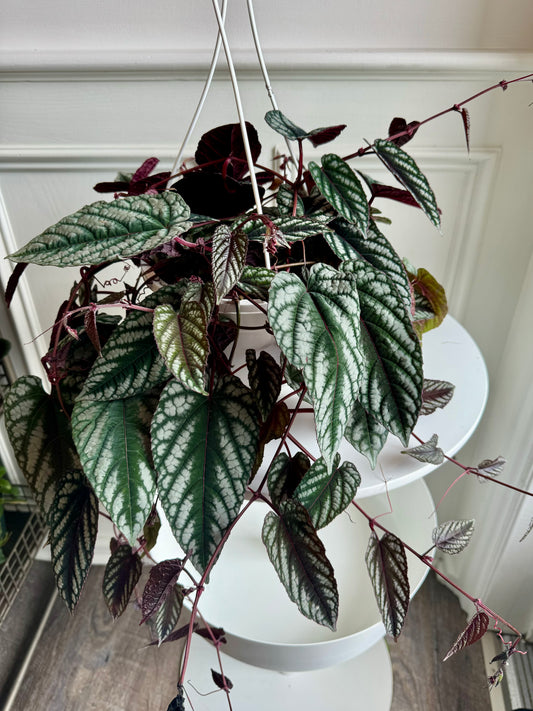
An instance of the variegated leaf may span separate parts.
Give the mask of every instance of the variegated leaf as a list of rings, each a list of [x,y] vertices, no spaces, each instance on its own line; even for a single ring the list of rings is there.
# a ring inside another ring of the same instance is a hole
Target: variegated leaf
[[[266,237],[273,236],[279,239],[283,239],[288,243],[299,241],[318,234],[326,234],[330,229],[325,220],[302,216],[282,215],[282,216],[269,218],[272,226],[268,226],[261,220],[254,220],[247,223],[242,227],[250,240],[264,240]]]
[[[155,618],[155,628],[159,645],[166,640],[174,629],[179,619],[182,609],[184,596],[182,586],[174,586],[159,608]]]
[[[68,471],[81,468],[68,420],[54,397],[44,392],[40,379],[34,376],[24,376],[15,381],[8,391],[4,403],[5,420],[8,437],[13,448],[17,462],[32,490],[33,496],[46,518],[61,479]]]
[[[281,184],[278,190],[276,197],[277,206],[281,214],[293,215],[295,204],[296,208],[295,215],[300,217],[304,215],[305,210],[303,201],[299,195],[296,196],[296,203],[295,200],[294,190],[286,184]]]
[[[396,178],[411,194],[434,225],[440,229],[440,214],[433,191],[424,175],[420,170],[412,157],[391,141],[379,139],[374,142],[373,147],[377,155],[387,168]]]
[[[280,516],[270,512],[265,518],[262,535],[269,557],[290,599],[295,602],[302,614],[312,620],[333,630],[335,630],[338,612],[338,591],[333,569],[328,559],[323,545],[316,533],[306,509],[297,501],[289,500],[280,505]]]
[[[410,590],[407,567],[407,560],[404,546],[400,539],[391,533],[386,533],[381,539],[372,531],[365,557],[367,567],[383,622],[387,633],[396,639],[400,635],[408,609],[410,596]]]
[[[420,407],[423,381],[421,344],[413,328],[409,315],[406,311],[403,300],[386,276],[363,261],[353,260],[341,264],[341,270],[355,276],[360,300],[362,330],[362,343],[367,365],[362,375],[360,400],[363,407],[407,446],[410,434],[417,420]]]
[[[255,399],[260,414],[263,422],[266,421],[273,407],[277,400],[281,390],[282,378],[282,373],[281,369],[272,356],[267,351],[262,351],[257,359],[255,350],[251,349],[246,349],[246,362],[248,370],[248,376],[250,387]]]
[[[152,398],[138,396],[109,402],[82,400],[78,401],[73,411],[72,420],[73,435],[82,463],[84,471],[95,490],[99,499],[108,511],[114,523],[130,542],[134,542],[142,530],[151,509],[156,494],[155,477],[149,458],[148,436],[151,417],[155,403]]]
[[[407,454],[417,460],[426,463],[437,465],[441,464],[444,460],[444,453],[441,448],[438,447],[438,438],[437,434],[433,434],[431,438],[426,442],[418,446],[402,451],[403,454]]]
[[[30,241],[26,246],[9,256],[11,260],[59,267],[97,264],[110,260],[124,259],[154,248],[168,241],[190,228],[189,216],[190,210],[180,195],[172,190],[155,195],[143,195],[121,198],[110,202],[100,201],[86,206],[77,212],[64,218],[41,234]]]
[[[469,520],[452,520],[441,524],[433,530],[432,537],[434,545],[440,550],[453,555],[459,553],[466,548],[470,541],[474,530],[475,520],[471,519]]]
[[[330,224],[332,231],[323,235],[325,239],[331,248],[340,259],[345,261],[357,258],[365,261],[386,275],[397,289],[403,300],[407,311],[411,314],[412,310],[412,297],[408,274],[403,262],[387,239],[377,227],[374,221],[370,221],[366,239],[357,227],[340,217]]]
[[[274,505],[279,507],[281,503],[287,499],[292,497],[296,489],[310,468],[310,461],[308,457],[301,452],[297,452],[293,457],[289,457],[285,452],[281,452],[273,461],[270,466],[268,472],[268,488],[270,496]]]
[[[233,230],[225,224],[221,224],[215,230],[212,240],[212,270],[216,301],[218,305],[222,300],[235,285],[239,279],[244,268],[248,245],[248,236],[241,230]]]
[[[143,621],[152,616],[160,607],[171,592],[175,587],[179,576],[183,570],[185,562],[183,559],[174,559],[170,560],[165,560],[155,565],[150,571],[149,577],[143,591],[141,606]]]
[[[369,222],[369,208],[367,198],[361,183],[352,169],[342,158],[334,154],[326,154],[321,158],[322,168],[313,162],[309,162],[309,170],[320,192],[342,217],[356,226],[366,236]]]
[[[388,432],[385,427],[378,422],[374,417],[363,408],[358,400],[355,404],[348,421],[344,435],[345,439],[358,451],[366,457],[374,470],[376,464],[378,455],[384,446],[388,436]]]
[[[295,124],[289,119],[279,110],[270,110],[265,115],[265,121],[277,133],[290,140],[300,140],[306,138],[308,134],[306,131]]]
[[[445,661],[452,656],[466,647],[473,644],[482,638],[487,631],[490,621],[488,615],[482,611],[478,611],[469,622],[465,630],[461,633],[444,658],[443,661]]]
[[[193,564],[200,571],[204,570],[228,526],[238,513],[257,452],[259,428],[253,395],[236,376],[223,376],[207,396],[188,390],[179,381],[171,381],[162,393],[159,405],[152,422],[152,451],[158,475],[158,488],[162,504],[172,529],[183,550],[190,551]]]
[[[316,529],[327,526],[338,515],[344,511],[354,498],[361,481],[361,478],[355,466],[349,462],[344,462],[340,466],[340,455],[337,454],[334,461],[333,469],[330,473],[324,461],[321,457],[314,462],[294,492],[294,496],[307,510]]]
[[[428,379],[424,379],[423,383],[422,400],[422,404],[419,415],[428,415],[432,413],[438,408],[443,408],[449,403],[453,396],[455,387],[452,383],[445,381]]]
[[[125,611],[133,591],[140,578],[142,570],[142,562],[138,554],[133,552],[131,546],[127,544],[123,544],[116,547],[112,553],[105,567],[102,588],[105,602],[114,619],[118,618]]]
[[[275,275],[273,270],[262,267],[255,267],[245,266],[242,272],[241,277],[237,285],[241,290],[245,292],[248,297],[264,300],[268,300],[268,290]]]
[[[179,312],[175,312],[172,306],[165,304],[157,306],[154,312],[153,325],[155,339],[160,353],[168,368],[178,380],[191,390],[205,394],[204,376],[209,352],[209,344],[207,334],[207,316],[205,310],[201,304],[195,301],[183,300]]]
[[[71,612],[76,608],[92,561],[98,526],[98,500],[82,472],[73,470],[62,477],[49,513],[49,537],[53,570],[59,592]]]
[[[157,348],[153,333],[153,312],[133,310],[126,317],[114,330],[92,368],[87,378],[80,397],[91,400],[114,400],[139,395],[162,383],[169,378],[170,374]],[[165,303],[171,304],[178,308],[186,287],[184,283],[175,286],[162,288],[142,301],[141,306],[145,308],[154,309],[157,305]]]
[[[293,273],[278,273],[272,283],[268,311],[269,321],[280,348],[294,366],[303,369],[304,378],[314,403],[317,437],[322,455],[330,467],[341,442],[348,419],[358,395],[359,381],[362,365],[360,346],[360,317],[356,282],[352,275],[340,272],[327,265],[315,264],[311,269],[307,286]]]
[[[506,459],[500,456],[494,459],[488,459],[484,460],[477,465],[476,470],[483,474],[487,474],[492,476],[496,476],[501,473],[506,463]]]

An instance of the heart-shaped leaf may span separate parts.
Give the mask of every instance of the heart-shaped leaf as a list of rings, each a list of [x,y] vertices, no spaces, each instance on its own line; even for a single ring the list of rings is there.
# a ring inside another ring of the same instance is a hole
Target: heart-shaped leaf
[[[361,481],[361,478],[355,466],[349,462],[344,462],[340,466],[340,455],[336,454],[333,469],[330,473],[324,461],[321,457],[314,462],[294,492],[294,496],[309,512],[314,528],[319,529],[328,525],[338,515],[344,511],[354,498]]]
[[[301,613],[309,619],[335,630],[338,612],[338,591],[333,569],[326,555],[324,547],[311,522],[308,512],[301,504],[293,500],[289,500],[280,505],[280,516],[270,512],[265,518],[262,535],[269,557],[290,599],[296,603]]]
[[[274,505],[279,507],[281,503],[288,498],[292,498],[296,489],[310,468],[310,461],[308,457],[301,452],[297,452],[293,457],[289,457],[285,452],[281,452],[274,460],[270,466],[268,473],[268,488],[270,496]]]
[[[71,612],[76,608],[92,561],[98,526],[98,501],[86,478],[81,472],[73,470],[62,477],[49,513],[49,537],[53,570],[59,592]]]
[[[387,168],[396,178],[413,196],[435,227],[440,228],[440,214],[434,194],[426,178],[412,158],[398,146],[388,140],[379,139],[374,142],[373,147],[377,155]]]
[[[307,286],[293,273],[278,273],[271,285],[268,313],[269,321],[279,346],[292,364],[303,371],[305,382],[313,399],[318,443],[323,457],[330,467],[341,442],[348,419],[358,395],[359,380],[362,363],[360,349],[360,319],[356,281],[350,274],[339,272],[327,265],[315,264],[311,269]]]
[[[374,470],[376,464],[378,455],[382,449],[388,437],[388,432],[385,427],[378,422],[375,417],[366,411],[359,402],[356,402],[348,421],[344,435],[345,439],[358,451],[366,457]]]
[[[130,542],[134,542],[141,531],[149,514],[156,494],[155,477],[149,458],[148,436],[151,417],[155,403],[152,398],[138,396],[109,402],[79,400],[74,408],[72,418],[73,435],[82,463],[84,471],[95,490],[99,499],[108,511],[114,523]]]
[[[188,390],[179,381],[171,381],[162,393],[152,424],[152,451],[158,475],[158,487],[162,504],[172,529],[183,550],[191,552],[191,560],[198,571],[204,570],[228,526],[238,513],[256,456],[259,430],[255,405],[252,394],[236,376],[221,377],[207,396]]]
[[[438,549],[450,554],[457,554],[466,548],[469,543],[473,533],[475,522],[473,518],[469,520],[456,520],[448,521],[435,528],[432,534],[433,543]]]
[[[105,567],[102,588],[105,601],[108,608],[114,619],[118,618],[126,609],[132,593],[141,576],[142,568],[142,562],[138,554],[133,552],[131,546],[127,544],[122,544],[117,546],[111,555]]]
[[[490,621],[488,615],[482,611],[478,611],[469,622],[467,626],[459,636],[442,661],[445,661],[452,656],[466,647],[473,644],[482,638],[487,631]]]
[[[124,259],[154,248],[166,242],[190,228],[189,216],[190,210],[180,195],[171,190],[160,194],[125,197],[111,202],[100,201],[86,206],[77,212],[64,218],[31,241],[24,247],[8,257],[14,261],[62,267],[97,264],[110,260]]]
[[[320,192],[338,213],[348,221],[356,225],[359,230],[366,236],[369,222],[369,206],[363,187],[352,169],[343,159],[334,154],[326,154],[321,158],[322,168],[313,162],[309,162],[309,170],[317,187]]]
[[[438,408],[443,408],[449,403],[453,396],[455,388],[453,384],[446,381],[426,379],[424,378],[422,396],[422,404],[419,415],[428,415],[432,413]]]
[[[362,343],[366,358],[367,368],[362,375],[360,399],[362,406],[407,446],[410,434],[417,420],[420,407],[423,379],[421,346],[402,299],[387,277],[365,262],[352,260],[342,264],[340,269],[355,276],[360,300],[362,331]]]
[[[69,471],[81,468],[77,452],[74,444],[68,419],[53,396],[49,396],[43,389],[40,379],[34,376],[21,376],[9,389],[5,397],[4,406],[6,429],[18,463],[32,491],[34,497],[46,518],[52,504],[61,478]]]
[[[437,434],[433,434],[431,438],[426,442],[418,446],[402,451],[403,454],[407,454],[419,461],[436,465],[441,464],[444,460],[444,453],[441,448],[438,447],[438,438]]]
[[[222,300],[235,285],[239,279],[244,268],[248,245],[248,236],[241,230],[233,230],[225,224],[221,224],[214,232],[212,240],[212,270],[216,299],[216,303],[220,304]]]
[[[408,609],[410,596],[410,590],[407,567],[407,560],[404,546],[401,540],[391,533],[386,533],[380,540],[374,531],[371,534],[365,557],[366,563],[378,605],[387,633],[396,639],[400,635]]]

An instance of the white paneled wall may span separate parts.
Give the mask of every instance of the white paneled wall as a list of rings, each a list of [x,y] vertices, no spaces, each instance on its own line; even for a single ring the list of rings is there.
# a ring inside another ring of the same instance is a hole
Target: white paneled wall
[[[169,167],[199,95],[214,30],[208,2],[143,3],[60,1],[44,6],[29,0],[3,0],[0,34],[0,248],[7,254],[64,215],[97,198],[90,188],[96,181],[112,179],[117,169],[133,169],[145,158],[156,154]],[[493,386],[488,413],[466,455],[481,458],[505,454],[511,463],[502,477],[526,487],[532,480],[531,456],[533,349],[531,330],[533,140],[531,136],[533,85],[525,84],[487,95],[472,105],[471,153],[466,152],[460,116],[455,113],[421,130],[411,144],[413,153],[430,178],[443,213],[443,235],[435,231],[420,212],[383,201],[381,207],[394,221],[388,232],[402,255],[434,272],[448,286],[451,310],[474,335],[486,357]],[[262,2],[256,9],[280,107],[290,118],[308,128],[343,122],[349,125],[339,140],[327,148],[344,154],[385,133],[393,116],[420,120],[504,78],[509,79],[533,70],[533,5],[530,0],[461,2],[452,0],[371,3],[366,0],[334,2]],[[533,536],[520,545],[517,540],[531,510],[518,499],[494,496],[494,487],[463,480],[442,505],[440,519],[478,516],[477,536],[467,556],[448,561],[450,575],[526,629],[533,629],[533,607],[520,589],[530,587],[529,573]],[[11,312],[26,356],[17,367],[37,372],[47,337],[31,340],[49,327],[74,273],[57,269],[29,268]],[[259,130],[266,162],[279,146],[278,137],[262,122],[269,105],[253,60],[243,1],[230,6],[234,24],[230,34],[235,44],[246,114]],[[229,83],[222,72],[215,81],[195,138],[215,125],[236,120]],[[438,497],[455,474],[446,469],[433,475],[432,486]],[[5,286],[11,266],[2,259],[0,277]],[[515,518],[509,528],[500,514],[504,510]],[[360,168],[371,171],[366,158]],[[376,177],[386,178],[378,165]]]

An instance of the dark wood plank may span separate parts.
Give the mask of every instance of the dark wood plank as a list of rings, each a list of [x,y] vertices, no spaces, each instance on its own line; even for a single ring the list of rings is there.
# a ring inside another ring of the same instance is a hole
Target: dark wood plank
[[[428,576],[422,588],[412,601],[404,630],[397,643],[389,644],[394,674],[394,695],[391,711],[488,711],[491,707],[480,643],[469,647],[444,662],[441,661],[466,625],[467,619],[459,604],[457,597],[447,588],[438,582],[433,574]]]

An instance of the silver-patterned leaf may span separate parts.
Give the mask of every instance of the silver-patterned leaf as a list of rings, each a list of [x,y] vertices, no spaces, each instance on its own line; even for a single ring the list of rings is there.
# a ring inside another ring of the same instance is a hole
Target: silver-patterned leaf
[[[95,264],[110,260],[124,259],[154,248],[172,239],[191,227],[189,220],[190,210],[180,195],[172,190],[155,195],[145,195],[124,197],[111,202],[99,201],[86,206],[77,212],[62,219],[8,258],[14,261],[61,267]]]
[[[261,220],[254,220],[247,223],[242,227],[250,240],[262,240],[272,236],[287,243],[298,241],[319,234],[326,234],[330,229],[325,220],[303,216],[281,215],[283,216],[270,218],[271,226],[266,224]]]
[[[496,476],[501,473],[506,463],[506,459],[500,456],[494,459],[486,459],[479,463],[475,469],[479,472],[486,475]]]
[[[438,438],[437,434],[433,434],[431,438],[426,442],[418,446],[402,451],[403,454],[407,454],[417,460],[426,463],[437,465],[441,464],[444,460],[444,453],[441,448],[438,447]]]
[[[125,610],[135,587],[139,581],[142,571],[142,562],[138,554],[134,552],[129,544],[121,544],[114,549],[105,567],[102,588],[104,599],[111,614],[114,619],[118,618]]]
[[[408,313],[412,314],[412,297],[408,274],[403,262],[388,240],[377,227],[374,221],[370,221],[366,238],[356,226],[341,217],[329,224],[333,231],[324,233],[324,237],[331,248],[340,259],[344,261],[357,258],[365,261],[386,275],[397,289],[403,300]]]
[[[422,395],[422,404],[419,415],[428,415],[432,413],[438,408],[443,408],[449,403],[453,396],[455,388],[453,384],[446,381],[428,379],[424,379]]]
[[[351,260],[342,264],[340,270],[355,275],[361,308],[362,344],[367,366],[362,375],[360,399],[362,406],[407,446],[410,434],[418,418],[423,381],[422,356],[421,346],[402,298],[386,276],[362,260]]]
[[[218,305],[222,300],[235,285],[239,279],[244,268],[248,245],[248,236],[241,230],[232,230],[225,223],[217,227],[213,235],[212,244],[212,271],[216,301]]]
[[[262,535],[270,559],[290,599],[295,602],[302,614],[311,620],[335,630],[338,612],[338,591],[333,569],[326,555],[325,549],[312,524],[307,510],[299,503],[290,499],[280,506],[280,516],[270,512],[265,518]]]
[[[265,115],[265,121],[277,133],[290,140],[300,140],[307,137],[308,133],[306,131],[295,124],[289,119],[279,110],[270,110]]]
[[[204,376],[209,352],[209,344],[207,334],[207,317],[204,307],[196,301],[183,300],[178,313],[169,304],[163,304],[156,307],[153,318],[153,330],[158,349],[166,365],[176,378],[191,390],[205,394]]]
[[[156,494],[155,477],[149,458],[148,434],[154,403],[152,398],[138,396],[109,402],[79,400],[73,410],[72,419],[73,436],[82,462],[83,468],[99,499],[108,511],[114,523],[130,542],[134,542],[140,533],[149,514]]]
[[[251,390],[254,396],[262,421],[265,423],[269,415],[280,394],[283,377],[281,368],[276,362],[274,358],[266,351],[262,351],[257,359],[255,350],[251,349],[246,349],[246,361],[248,372],[248,378]]]
[[[330,473],[324,461],[321,457],[313,463],[303,479],[294,492],[294,496],[307,510],[316,529],[327,526],[337,516],[344,511],[354,498],[361,481],[359,473],[354,465],[349,462],[340,463],[340,455],[336,454],[332,470]]]
[[[304,378],[314,403],[317,438],[322,456],[330,467],[339,447],[348,419],[358,395],[359,381],[362,365],[360,346],[361,339],[359,306],[355,279],[349,274],[340,272],[327,265],[317,263],[311,268],[307,286],[293,273],[278,273],[271,284],[268,314],[270,324],[280,348],[294,366],[303,369]]]
[[[182,587],[175,585],[170,593],[165,599],[159,608],[155,617],[155,629],[159,645],[161,645],[174,629],[179,619],[182,609],[184,596]]]
[[[268,472],[268,490],[272,501],[274,505],[279,507],[287,498],[292,498],[297,487],[306,474],[310,467],[310,459],[302,452],[297,452],[293,457],[289,457],[285,452],[281,452],[273,461],[270,466]]]
[[[440,550],[453,555],[459,553],[466,548],[470,541],[474,530],[475,520],[471,519],[468,520],[454,520],[445,522],[441,524],[433,530],[432,537],[434,545]]]
[[[248,388],[235,376],[224,376],[218,381],[210,394],[204,395],[189,390],[177,381],[171,381],[162,393],[152,424],[152,451],[158,475],[158,486],[161,502],[173,531],[183,550],[191,552],[191,560],[199,572],[204,570],[228,526],[238,513],[257,453],[259,430],[254,399]]]
[[[378,157],[403,186],[409,191],[430,220],[436,227],[440,229],[440,214],[433,191],[424,175],[420,170],[412,157],[391,141],[379,139],[374,142],[373,147]]]
[[[303,216],[305,212],[304,204],[302,199],[297,193],[295,202],[294,190],[286,184],[281,184],[278,190],[276,197],[277,206],[281,214],[293,215],[294,207],[296,206],[295,216]]]
[[[21,376],[9,389],[5,397],[4,406],[6,430],[18,463],[43,514],[47,517],[61,479],[68,471],[81,468],[68,420],[55,398],[44,391],[40,379],[34,376]]]
[[[358,400],[355,404],[348,421],[344,435],[345,438],[353,447],[367,458],[373,470],[376,465],[378,456],[386,442],[388,435],[387,429],[382,425],[369,413],[363,408]]]
[[[237,283],[237,287],[243,291],[247,296],[265,301],[268,300],[268,290],[275,275],[273,270],[262,267],[255,267],[245,266],[242,272],[240,280]]]
[[[166,598],[175,587],[178,578],[184,567],[185,559],[172,559],[170,560],[163,560],[151,568],[148,580],[144,588],[141,603],[141,609],[143,622],[154,614],[160,607]]]
[[[91,565],[98,528],[98,500],[82,472],[73,470],[62,477],[49,513],[49,538],[53,570],[59,592],[71,613],[76,607]]]
[[[401,633],[409,605],[410,593],[406,555],[404,546],[401,540],[391,533],[386,533],[381,539],[372,531],[365,557],[367,567],[383,622],[387,633],[396,639]]]
[[[361,232],[366,236],[369,223],[369,207],[365,192],[358,178],[350,166],[336,154],[326,154],[321,158],[322,168],[313,162],[309,162],[309,170],[320,192],[342,217],[356,225]]]
[[[478,611],[469,622],[467,626],[459,636],[442,661],[445,661],[452,656],[466,647],[473,644],[482,638],[486,632],[489,626],[490,620],[487,614],[482,611]]]

